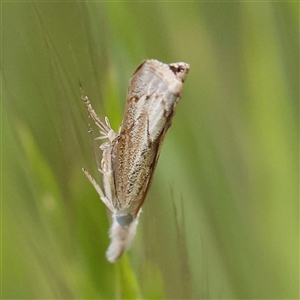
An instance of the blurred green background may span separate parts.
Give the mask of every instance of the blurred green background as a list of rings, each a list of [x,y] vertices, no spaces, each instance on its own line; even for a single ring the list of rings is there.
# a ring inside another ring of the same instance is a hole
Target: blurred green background
[[[2,2],[2,268],[2,299],[230,299],[299,299],[298,111],[299,81],[299,2],[254,2]],[[173,124],[165,140],[153,183],[144,206],[136,238],[130,251],[116,264],[107,263],[104,253],[109,243],[108,234],[109,223],[106,210],[92,186],[81,171],[84,166],[100,181],[95,161],[93,135],[88,132],[90,121],[80,97],[78,78],[100,117],[109,116],[112,126],[117,130],[122,118],[128,82],[136,67],[146,58],[155,58],[166,63],[181,61],[188,62],[191,67]]]

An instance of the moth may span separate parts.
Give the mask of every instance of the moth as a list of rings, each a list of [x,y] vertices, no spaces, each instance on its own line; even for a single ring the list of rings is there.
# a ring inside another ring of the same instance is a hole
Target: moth
[[[118,132],[114,132],[106,116],[103,122],[95,112],[87,96],[81,96],[87,108],[89,115],[98,127],[101,135],[96,139],[107,139],[100,147],[102,152],[101,167],[99,171],[102,175],[103,190],[96,182],[89,172],[83,168],[83,171],[98,193],[100,198],[112,214],[112,223],[109,233],[111,243],[105,255],[110,263],[116,262],[130,246],[135,234],[141,209],[147,195],[157,163],[165,135],[171,125],[177,103],[181,96],[183,84],[189,71],[189,64],[182,62],[165,64],[153,59],[145,61],[137,68],[132,77],[129,84],[123,120]]]

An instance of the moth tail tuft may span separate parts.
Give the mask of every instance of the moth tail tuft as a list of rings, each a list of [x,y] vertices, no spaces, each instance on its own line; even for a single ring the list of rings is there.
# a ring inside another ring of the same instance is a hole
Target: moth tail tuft
[[[109,237],[110,235],[111,242],[106,252],[106,256],[108,261],[112,263],[115,263],[121,256],[125,251],[127,251],[131,244],[135,235],[138,222],[138,218],[134,219],[129,225],[123,226],[122,226],[117,222],[115,217],[113,215],[113,222],[109,232]]]

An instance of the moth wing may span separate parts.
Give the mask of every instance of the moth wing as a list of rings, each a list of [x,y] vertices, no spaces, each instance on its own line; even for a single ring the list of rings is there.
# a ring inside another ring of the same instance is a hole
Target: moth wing
[[[117,197],[119,202],[119,209],[120,213],[124,213],[137,214],[144,201],[147,194],[158,159],[160,147],[166,132],[170,126],[175,107],[178,101],[181,92],[182,82],[176,79],[175,75],[170,69],[168,65],[153,61],[148,62],[147,61],[139,67],[131,80],[128,92],[126,106],[122,125],[121,126],[118,139],[114,146],[114,171]],[[166,72],[173,80],[166,81],[164,78]],[[169,81],[174,81],[171,90]],[[177,85],[177,90],[173,87]],[[173,93],[174,89],[178,92]]]

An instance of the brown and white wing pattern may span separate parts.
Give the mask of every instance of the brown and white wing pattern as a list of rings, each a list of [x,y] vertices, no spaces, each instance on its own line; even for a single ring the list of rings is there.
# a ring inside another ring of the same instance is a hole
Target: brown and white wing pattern
[[[181,62],[170,64],[165,64],[155,60],[146,60],[138,67],[130,81],[123,120],[117,135],[110,128],[108,118],[104,124],[97,116],[92,108],[88,106],[88,111],[101,130],[102,137],[110,139],[100,147],[103,151],[102,160],[103,183],[105,195],[90,175],[84,170],[89,179],[95,187],[104,203],[113,213],[113,222],[110,231],[111,244],[106,254],[109,262],[115,262],[130,245],[135,233],[141,207],[147,195],[159,155],[161,146],[167,131],[171,124],[176,105],[181,95],[184,81],[189,70],[189,64]]]
[[[128,213],[136,215],[144,200],[154,171],[159,154],[159,150],[164,138],[166,132],[170,126],[175,111],[175,107],[181,95],[183,82],[190,66],[184,63],[178,63],[169,65],[161,63],[156,60],[147,60],[138,67],[131,80],[129,86],[125,110],[122,124],[120,128],[119,136],[114,148],[115,156],[115,161],[114,169],[117,197],[120,202],[119,209],[121,213]]]

